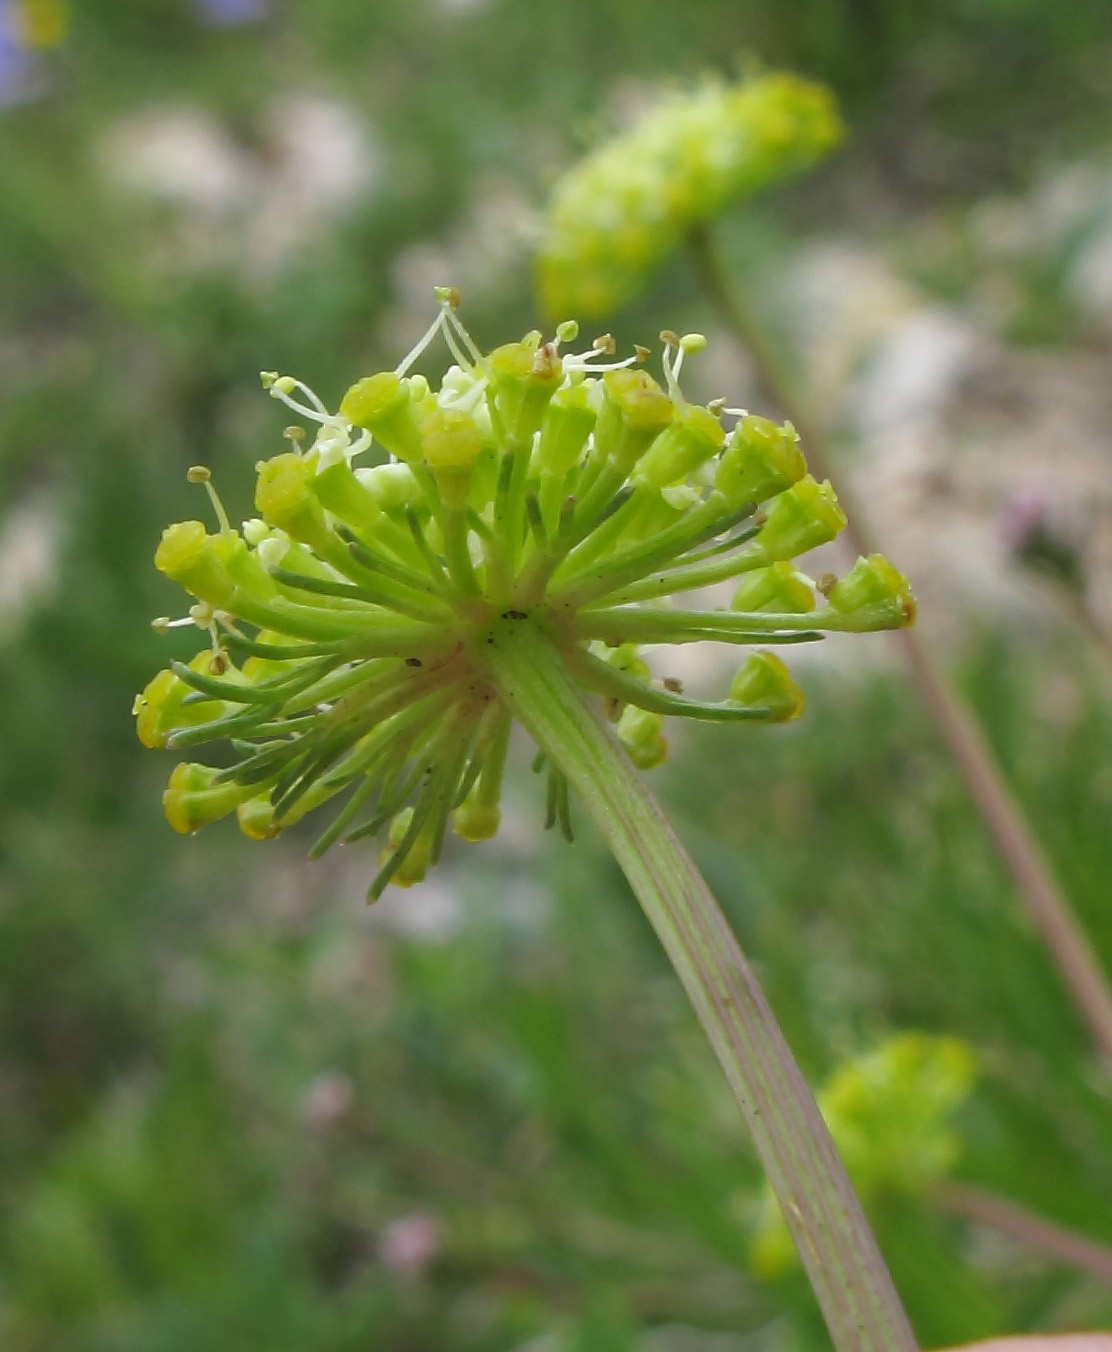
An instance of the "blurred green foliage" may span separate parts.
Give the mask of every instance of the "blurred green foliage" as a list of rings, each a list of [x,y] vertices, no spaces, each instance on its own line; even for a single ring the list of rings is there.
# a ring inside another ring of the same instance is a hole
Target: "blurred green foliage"
[[[1018,185],[1055,156],[1107,145],[1112,42],[1107,0],[941,0],[775,0],[456,5],[286,0],[265,23],[210,29],[185,0],[85,0],[63,48],[46,55],[41,97],[0,112],[0,523],[46,501],[57,524],[57,586],[34,597],[0,642],[0,1340],[12,1352],[296,1352],[823,1348],[825,1341],[801,1277],[763,1286],[749,1274],[747,1243],[761,1184],[724,1085],[622,880],[593,838],[552,850],[523,824],[513,845],[473,853],[434,891],[453,922],[431,938],[374,921],[339,865],[303,866],[295,844],[257,851],[229,830],[206,840],[175,840],[157,812],[162,768],[133,739],[130,699],[167,654],[147,622],[174,602],[148,562],[163,522],[198,511],[185,466],[211,463],[234,512],[246,506],[253,461],[279,432],[253,373],[293,368],[330,398],[393,352],[402,263],[415,245],[442,248],[495,181],[537,202],[549,175],[572,157],[617,83],[729,67],[746,53],[831,83],[845,104],[853,142],[838,160],[764,209],[756,247],[773,254],[814,219],[867,233]],[[813,677],[811,713],[792,731],[689,739],[660,788],[737,927],[807,1072],[815,1078],[896,1027],[960,1036],[977,1047],[984,1077],[961,1117],[964,1176],[1112,1244],[1112,1104],[1078,1025],[921,713],[897,679],[858,685]],[[343,98],[371,125],[381,164],[368,193],[274,269],[255,269],[241,252],[190,262],[175,230],[180,208],[126,191],[105,171],[105,139],[120,118],[159,109],[206,108],[254,164],[268,163],[267,108],[288,92]],[[1112,965],[1111,718],[1101,691],[1076,675],[1073,712],[1048,721],[1047,664],[1015,639],[987,635],[968,659],[967,686],[1103,957]],[[923,1202],[878,1208],[880,1238],[926,1345],[1019,1328],[1112,1324],[1112,1295],[1093,1282],[967,1228]],[[484,342],[530,323],[529,267],[517,257],[467,311]],[[1033,279],[1025,340],[1066,343],[1077,333],[1052,260]],[[959,294],[972,266],[955,250],[914,265],[938,293]],[[690,283],[678,273],[637,314],[682,328]],[[396,1253],[405,1219],[432,1255]]]

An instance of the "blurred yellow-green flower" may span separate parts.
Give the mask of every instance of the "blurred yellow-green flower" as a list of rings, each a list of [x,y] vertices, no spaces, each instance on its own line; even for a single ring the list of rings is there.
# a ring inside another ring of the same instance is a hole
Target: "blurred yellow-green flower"
[[[809,477],[794,430],[716,403],[693,406],[679,383],[685,359],[704,345],[701,336],[664,333],[663,387],[642,368],[645,349],[619,361],[609,336],[571,353],[578,326],[563,323],[549,342],[537,332],[483,354],[455,314],[455,293],[443,291],[437,321],[397,368],[358,381],[334,413],[292,376],[263,375],[269,393],[319,430],[306,450],[301,426],[286,429],[292,448],[257,465],[256,517],[234,530],[203,466],[189,472],[211,494],[218,530],[187,520],[166,529],[154,562],[196,599],[186,618],[155,621],[160,630],[196,624],[209,634],[210,648],[157,674],[135,702],[139,736],[147,746],[183,748],[227,739],[239,759],[231,767],[179,764],[164,795],[167,818],[182,833],[234,812],[248,837],[266,839],[335,797],[347,800],[312,851],[385,831],[387,839],[373,888],[417,881],[437,858],[449,822],[464,840],[494,835],[512,713],[491,668],[513,632],[532,631],[583,688],[603,697],[619,741],[637,767],[652,768],[666,755],[663,721],[669,714],[714,721],[783,721],[797,716],[803,701],[784,664],[768,651],[751,655],[719,704],[688,699],[670,682],[657,682],[638,653],[639,645],[704,641],[771,645],[813,640],[825,629],[859,631],[910,624],[915,605],[906,579],[881,558],[861,562],[820,607],[816,584],[784,564],[836,535],[846,520],[830,487]],[[743,576],[751,580],[752,607],[739,589],[730,610],[686,610],[670,603],[676,595]],[[439,336],[455,358],[436,389],[411,366]],[[570,834],[567,782],[550,756],[547,818]]]
[[[735,84],[708,77],[694,88],[667,96],[626,133],[604,143],[558,181],[548,205],[537,270],[541,303],[548,316],[575,313],[592,318],[609,314],[639,290],[659,263],[680,244],[690,227],[713,219],[731,202],[748,197],[808,167],[840,143],[844,130],[831,93],[824,87],[788,74],[769,72]]]
[[[976,1057],[968,1045],[957,1039],[911,1032],[894,1035],[873,1050],[838,1066],[817,1095],[820,1108],[857,1191],[865,1203],[887,1194],[916,1196],[947,1175],[959,1157],[962,1143],[950,1120],[972,1089],[977,1073]],[[752,1245],[753,1265],[762,1276],[774,1276],[796,1261],[795,1248],[774,1196],[766,1191]]]

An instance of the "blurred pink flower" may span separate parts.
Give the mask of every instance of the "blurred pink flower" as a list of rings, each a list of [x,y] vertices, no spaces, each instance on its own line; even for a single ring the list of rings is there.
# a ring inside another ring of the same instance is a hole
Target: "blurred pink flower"
[[[1000,523],[1005,542],[1010,552],[1016,555],[1022,555],[1032,538],[1042,532],[1046,528],[1047,504],[1044,495],[1029,489],[1016,495],[1005,504]]]
[[[414,1212],[399,1218],[388,1225],[382,1233],[379,1241],[378,1256],[383,1265],[391,1271],[405,1277],[419,1276],[438,1253],[439,1241],[436,1220],[426,1213]]]
[[[349,1077],[342,1072],[333,1070],[320,1073],[310,1083],[301,1103],[301,1114],[304,1121],[311,1127],[322,1130],[332,1126],[350,1110],[354,1095],[353,1086]]]

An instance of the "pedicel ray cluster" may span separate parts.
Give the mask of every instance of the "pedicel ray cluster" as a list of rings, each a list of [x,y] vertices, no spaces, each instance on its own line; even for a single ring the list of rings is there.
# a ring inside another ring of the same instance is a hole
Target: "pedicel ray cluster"
[[[685,399],[679,381],[685,361],[705,344],[701,336],[663,333],[662,384],[645,370],[646,348],[620,360],[608,335],[573,353],[578,326],[565,322],[547,342],[538,331],[484,354],[459,320],[457,292],[439,288],[437,319],[397,368],[357,381],[334,412],[294,377],[265,373],[262,384],[316,432],[307,446],[304,425],[286,429],[290,449],[259,463],[254,517],[235,530],[203,466],[189,473],[210,495],[217,527],[182,521],[165,530],[154,563],[195,599],[186,617],[154,621],[161,631],[196,625],[209,635],[203,651],[158,673],[135,701],[139,737],[145,745],[179,750],[225,742],[235,755],[234,765],[178,764],[163,798],[172,827],[186,833],[233,812],[247,836],[265,840],[327,803],[338,809],[310,852],[385,833],[371,895],[420,880],[439,857],[447,829],[472,842],[495,835],[512,717],[483,661],[508,626],[533,625],[543,632],[587,695],[600,697],[619,740],[637,767],[652,768],[667,754],[662,724],[668,715],[721,722],[778,722],[800,713],[802,696],[773,647],[817,640],[825,632],[899,628],[913,620],[916,606],[907,580],[879,554],[859,560],[845,577],[810,580],[792,561],[838,534],[846,521],[831,486],[809,477],[795,430],[716,401],[702,407]],[[688,699],[674,682],[655,680],[642,654],[645,646],[703,641],[754,646],[720,703]],[[537,768],[547,768],[547,823],[571,838],[569,787],[543,751]],[[690,608],[677,599],[730,580],[736,587],[730,608]],[[438,388],[412,369],[437,339],[451,357]]]

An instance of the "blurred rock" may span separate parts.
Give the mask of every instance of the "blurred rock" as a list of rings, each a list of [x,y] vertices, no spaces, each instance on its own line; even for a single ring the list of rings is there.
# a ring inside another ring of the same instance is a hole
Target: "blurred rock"
[[[18,630],[26,614],[53,593],[57,578],[57,560],[60,530],[60,513],[54,497],[41,491],[0,519],[0,643],[10,639]]]
[[[1000,341],[975,311],[929,301],[874,253],[844,245],[818,245],[799,256],[786,277],[787,317],[802,342],[808,387],[828,427],[846,431],[853,445],[838,457],[835,479],[845,474],[880,544],[912,579],[921,600],[920,622],[932,632],[958,638],[972,622],[1001,617],[1023,624],[1057,621],[1044,588],[1018,560],[1015,548],[1016,503],[1038,501],[1040,513],[1076,551],[1092,607],[1109,615],[1112,568],[1112,403],[1104,361],[1083,351],[1011,346]],[[1009,250],[1030,248],[1077,220],[1100,177],[1079,173],[1057,178],[1025,206],[1000,204],[982,217],[977,232]],[[837,651],[853,660],[852,646],[826,643],[802,660],[827,659]]]
[[[397,254],[390,271],[398,305],[384,317],[379,336],[386,347],[403,352],[428,328],[430,300],[434,286],[453,284],[462,292],[465,310],[469,303],[482,305],[505,300],[521,292],[527,284],[534,220],[533,210],[519,184],[507,177],[491,176],[475,184],[470,206],[463,212],[457,225],[441,238],[420,240]]]
[[[130,115],[114,125],[102,138],[99,157],[105,175],[127,193],[168,204],[175,215],[152,234],[150,262],[158,269],[180,274],[220,267],[257,280],[270,278],[288,265],[302,248],[326,236],[333,223],[362,199],[378,175],[381,159],[366,121],[348,104],[307,93],[286,93],[273,100],[258,123],[258,145],[241,144],[215,116],[197,107],[154,108]]]
[[[418,887],[409,889],[389,888],[368,912],[368,925],[401,934],[408,938],[434,943],[446,941],[458,932],[466,918],[463,900],[452,883],[451,875],[433,874]],[[361,861],[360,887],[363,892],[374,869],[375,851],[373,847],[365,852]]]

